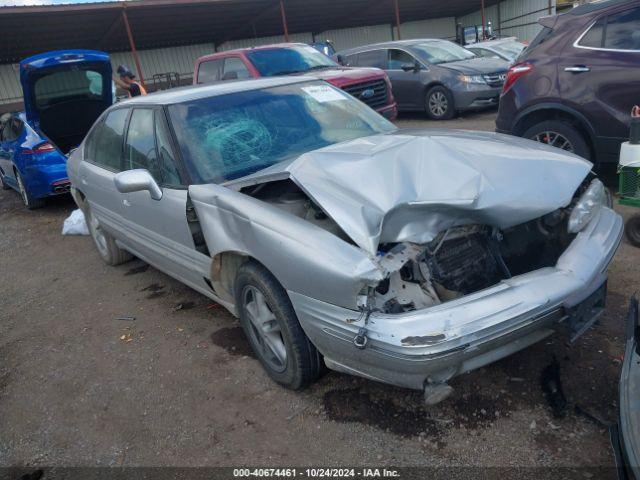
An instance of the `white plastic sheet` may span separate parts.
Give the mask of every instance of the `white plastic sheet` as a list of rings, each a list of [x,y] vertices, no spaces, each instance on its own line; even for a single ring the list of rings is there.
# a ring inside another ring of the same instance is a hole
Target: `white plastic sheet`
[[[63,224],[62,231],[62,235],[89,235],[88,227],[86,223],[84,213],[79,209],[75,209],[68,218],[66,218]]]

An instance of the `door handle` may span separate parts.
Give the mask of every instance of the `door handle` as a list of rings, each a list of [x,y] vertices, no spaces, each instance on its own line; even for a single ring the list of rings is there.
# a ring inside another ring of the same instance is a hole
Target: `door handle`
[[[578,73],[589,72],[590,68],[586,66],[582,65],[574,65],[576,66],[565,67],[563,71],[573,73]]]

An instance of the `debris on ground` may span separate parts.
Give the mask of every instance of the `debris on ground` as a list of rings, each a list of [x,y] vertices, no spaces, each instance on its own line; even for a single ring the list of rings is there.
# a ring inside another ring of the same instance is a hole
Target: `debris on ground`
[[[136,317],[134,316],[121,316],[123,317],[118,317],[117,320],[124,321],[135,321],[136,319]]]
[[[126,333],[120,336],[120,340],[124,342],[124,343],[128,343],[132,341],[133,339],[132,333]]]
[[[62,235],[89,235],[89,230],[85,218],[84,213],[80,209],[76,209],[64,220],[62,230]]]
[[[551,409],[552,413],[555,418],[562,418],[566,415],[567,401],[563,391],[560,376],[560,365],[556,357],[554,355],[552,362],[542,371],[540,383],[544,395]]]

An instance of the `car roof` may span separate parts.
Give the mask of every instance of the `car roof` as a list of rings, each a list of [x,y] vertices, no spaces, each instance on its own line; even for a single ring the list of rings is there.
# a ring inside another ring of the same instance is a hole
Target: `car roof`
[[[492,46],[510,42],[521,43],[516,37],[506,37],[508,38],[503,38],[492,40],[480,42],[464,46],[466,48],[481,47],[490,47]]]
[[[602,1],[598,1],[581,5],[575,8],[568,12],[569,14],[574,15],[581,15],[599,11],[605,9],[612,7],[616,7],[620,5],[630,4],[636,4],[638,0],[606,0]]]
[[[288,48],[304,46],[311,46],[303,43],[286,42],[288,43],[279,43],[269,44],[254,46],[222,51],[206,55],[199,58],[198,61],[204,61],[214,59],[226,55],[234,53],[241,53],[258,50],[262,50],[282,48]]]
[[[118,103],[117,106],[124,105],[128,106],[145,105],[167,105],[222,95],[254,90],[313,81],[320,81],[314,77],[298,76],[292,76],[290,77],[265,77],[246,80],[222,82],[213,84],[182,87],[164,91],[152,93],[148,95],[134,97]]]
[[[409,47],[417,44],[426,43],[435,43],[442,42],[453,43],[446,39],[432,38],[419,38],[421,39],[402,40],[390,41],[372,44],[365,45],[341,51],[340,54],[351,52],[356,52],[364,50],[368,50],[372,48],[382,48],[405,47]]]

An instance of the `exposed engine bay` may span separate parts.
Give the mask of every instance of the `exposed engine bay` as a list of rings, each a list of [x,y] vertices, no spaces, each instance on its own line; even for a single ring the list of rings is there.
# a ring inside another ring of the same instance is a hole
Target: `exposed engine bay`
[[[422,245],[410,243],[380,244],[377,255],[377,261],[386,278],[379,283],[368,301],[374,301],[366,307],[387,313],[399,313],[426,308],[473,293],[492,286],[506,279],[542,268],[554,266],[575,235],[567,232],[567,221],[571,208],[569,206],[528,222],[503,230],[486,225],[473,224],[449,228],[439,233],[431,242]],[[243,193],[262,200],[314,224],[334,234],[349,243],[353,243],[340,227],[330,218],[292,182],[286,180],[266,183],[244,188]]]

